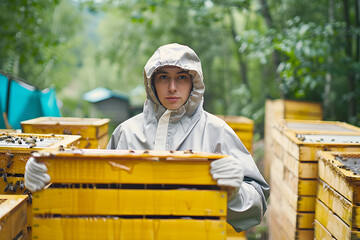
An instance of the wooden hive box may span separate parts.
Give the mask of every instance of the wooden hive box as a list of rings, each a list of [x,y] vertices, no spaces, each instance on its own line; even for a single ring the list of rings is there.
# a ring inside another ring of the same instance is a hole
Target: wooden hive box
[[[273,147],[272,145],[274,137],[271,134],[273,126],[276,122],[282,119],[288,119],[311,120],[322,120],[322,108],[321,103],[316,102],[312,102],[291,100],[279,99],[273,100],[267,99],[265,103],[265,118],[264,135],[265,145],[264,168],[264,176],[269,182],[270,176],[270,170],[271,162],[273,151]]]
[[[270,197],[271,219],[277,219],[272,222],[273,229],[278,229],[282,228],[289,238],[301,239],[302,232],[306,231],[310,233],[313,229],[316,200],[316,195],[318,172],[318,158],[316,154],[319,150],[353,151],[355,152],[360,150],[360,133],[347,133],[347,136],[343,131],[339,134],[324,133],[312,134],[295,131],[283,131],[284,137],[277,137],[278,142],[274,140],[274,155],[271,167],[271,177],[270,184],[272,191],[272,196]],[[270,229],[270,234],[277,234],[274,230]],[[292,225],[288,226],[290,222]]]
[[[80,149],[72,151],[68,150],[64,152],[44,152],[33,155],[37,160],[46,164],[52,181],[48,188],[35,193],[33,199],[33,237],[39,239],[153,239],[226,239],[226,217],[227,201],[226,192],[219,189],[209,173],[210,161],[224,156],[204,153],[155,151],[93,150]]]
[[[235,132],[249,152],[252,153],[253,149],[252,147],[253,143],[254,127],[254,121],[251,119],[247,118],[243,116],[221,115],[216,115],[220,118],[226,122]],[[230,224],[226,224],[227,240],[239,240],[246,239],[245,231],[238,233],[234,230]]]
[[[27,219],[27,196],[19,195],[0,195],[0,239],[6,240],[9,239],[27,239],[27,225],[26,227]]]
[[[80,138],[80,136],[74,135],[62,135],[40,134],[12,133],[0,133],[0,194],[32,194],[24,187],[24,180],[25,166],[27,161],[31,155],[32,152],[48,149],[56,149],[69,147],[76,143]],[[31,207],[28,207],[28,225],[30,228],[32,224],[31,222],[32,218],[30,217],[32,213]],[[31,204],[31,195],[29,198],[29,204]],[[35,146],[31,145],[34,141]]]
[[[248,118],[241,116],[220,115],[216,115],[225,121],[235,132],[239,138],[240,138],[244,145],[248,150],[250,152],[252,152],[252,146],[254,131],[254,121]]]
[[[21,128],[24,133],[35,133],[48,134],[52,133],[57,134],[76,135],[80,135],[81,137],[78,148],[88,148],[93,149],[102,148],[102,149],[106,148],[108,141],[108,125],[110,121],[109,119],[89,118],[58,117],[40,117],[37,118],[21,122]]]
[[[332,237],[336,239],[360,239],[360,152],[327,152],[319,151],[319,184],[317,194],[316,211],[315,218],[317,222],[315,233],[316,238],[321,239],[323,236]]]

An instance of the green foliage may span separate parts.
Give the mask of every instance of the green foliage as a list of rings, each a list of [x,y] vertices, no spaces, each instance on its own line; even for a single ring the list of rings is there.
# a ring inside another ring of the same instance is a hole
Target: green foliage
[[[0,69],[10,74],[23,79],[39,88],[44,88],[51,85],[55,85],[60,88],[71,76],[69,72],[72,67],[76,64],[76,59],[71,50],[80,43],[72,40],[72,38],[76,33],[81,20],[69,1],[39,1],[31,0],[23,1],[3,0],[0,4],[0,20],[1,24],[0,35],[0,47],[2,50],[0,53]]]
[[[145,96],[137,91],[143,87],[143,66],[156,48],[166,43],[175,42],[188,45],[196,51],[202,60],[206,88],[204,108],[214,114],[242,115],[255,120],[257,132],[263,134],[264,104],[267,97],[275,98],[284,97],[288,98],[323,102],[327,119],[346,121],[359,125],[359,115],[353,113],[354,109],[360,112],[359,60],[356,56],[356,38],[360,33],[353,4],[346,9],[341,0],[327,1],[270,0],[262,1],[238,0],[102,0],[85,0],[74,2],[70,0],[55,1],[15,0],[3,0],[0,4],[1,37],[0,42],[0,69],[11,74],[18,76],[41,88],[55,86],[58,90],[58,97],[64,101],[64,112],[68,116],[86,114],[86,107],[81,99],[83,93],[97,87],[105,87],[129,93],[137,92],[134,102],[141,103]],[[348,22],[345,22],[345,10],[349,11]]]

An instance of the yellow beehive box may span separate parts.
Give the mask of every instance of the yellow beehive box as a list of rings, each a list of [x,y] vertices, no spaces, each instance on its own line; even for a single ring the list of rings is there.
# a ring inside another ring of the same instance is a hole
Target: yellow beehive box
[[[220,115],[217,116],[219,117],[225,121],[235,132],[239,138],[240,138],[244,145],[248,150],[250,153],[252,150],[252,146],[254,131],[254,121],[248,118],[241,116]]]
[[[273,141],[275,138],[272,134],[272,128],[279,120],[286,119],[311,120],[322,120],[322,108],[321,103],[316,102],[312,102],[291,100],[279,99],[273,100],[267,99],[265,105],[265,118],[264,135],[265,145],[264,168],[264,175],[265,179],[270,180],[270,170],[271,162],[273,151]]]
[[[275,225],[278,223],[281,225],[285,224],[285,214],[289,220],[295,219],[295,223],[290,227],[284,229],[291,232],[288,235],[294,232],[298,235],[300,230],[309,230],[314,229],[309,224],[313,224],[316,205],[316,195],[318,172],[318,158],[316,154],[319,150],[359,151],[360,147],[360,132],[339,133],[321,132],[311,134],[300,130],[285,130],[280,133],[273,145],[274,149],[270,175],[271,175],[270,184],[273,194],[281,198],[282,204],[279,208],[279,199],[270,198],[270,206],[273,217],[279,219],[272,224]],[[293,212],[289,210],[284,212],[284,207],[286,204],[290,206]],[[282,226],[275,226],[275,229],[282,228]],[[285,136],[280,137],[281,133]]]
[[[211,239],[226,239],[226,211],[227,207],[226,192],[219,189],[209,173],[210,161],[224,156],[205,153],[186,152],[114,150],[77,149],[60,152],[49,152],[45,151],[33,155],[37,160],[46,164],[52,183],[44,190],[34,193],[33,203],[34,225],[32,235],[38,239],[66,239],[70,238],[79,239],[155,239]]]
[[[331,133],[339,135],[343,133],[346,134],[353,134],[355,135],[360,134],[360,128],[350,124],[344,122],[332,121],[310,120],[303,120],[283,119],[275,120],[271,129],[271,136],[273,137],[273,141],[275,141],[280,144],[284,141],[285,136],[284,131],[293,131],[299,134],[310,134]]]
[[[21,128],[24,133],[35,133],[48,134],[52,133],[57,134],[76,135],[80,135],[81,137],[78,148],[89,148],[93,149],[100,148],[106,148],[108,141],[108,127],[109,119],[89,118],[58,117],[40,117],[37,118],[21,122]]]
[[[67,135],[35,134],[16,133],[0,133],[0,194],[30,194],[30,192],[25,188],[24,181],[25,166],[27,161],[31,155],[32,152],[48,149],[56,149],[69,147],[76,143],[80,138],[80,136],[74,135],[71,136]],[[28,226],[32,225],[31,221],[32,219],[31,215],[32,213],[30,205],[31,201],[31,195],[29,199],[28,216]]]
[[[27,229],[26,225],[27,221],[27,206],[26,202],[27,196],[19,195],[0,195],[0,239],[26,239],[27,235]]]
[[[360,179],[360,152],[327,152],[319,151],[319,183],[317,196],[318,200],[316,207],[316,219],[334,236],[339,239],[360,239]]]

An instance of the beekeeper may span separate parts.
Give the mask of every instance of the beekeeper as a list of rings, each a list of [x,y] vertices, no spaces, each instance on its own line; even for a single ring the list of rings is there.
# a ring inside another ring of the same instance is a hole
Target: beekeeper
[[[221,119],[203,110],[203,97],[205,89],[200,59],[192,49],[183,45],[174,43],[159,47],[144,67],[144,81],[147,97],[144,105],[143,112],[121,123],[115,130],[107,146],[108,149],[159,150],[174,150],[183,151],[187,150],[225,154],[230,156],[212,162],[210,166],[210,172],[216,183],[228,192],[227,222],[238,232],[245,230],[260,223],[267,207],[267,199],[269,195],[269,187],[260,173],[251,155],[231,128]],[[45,164],[40,164],[31,159],[27,162],[25,174],[25,186],[32,191],[42,189],[46,183],[50,181],[50,177],[46,174],[47,170]]]

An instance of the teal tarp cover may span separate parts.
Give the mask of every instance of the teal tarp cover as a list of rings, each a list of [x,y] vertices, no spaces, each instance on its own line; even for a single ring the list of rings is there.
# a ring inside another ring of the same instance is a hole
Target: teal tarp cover
[[[8,121],[10,126],[15,129],[21,129],[21,121],[27,120],[43,116],[47,116],[60,117],[60,112],[56,100],[55,88],[48,88],[41,91],[32,86],[17,80],[9,79],[6,75],[0,74],[0,108],[1,112],[0,123],[0,129],[5,129],[6,127],[3,117],[3,112],[7,113]]]

